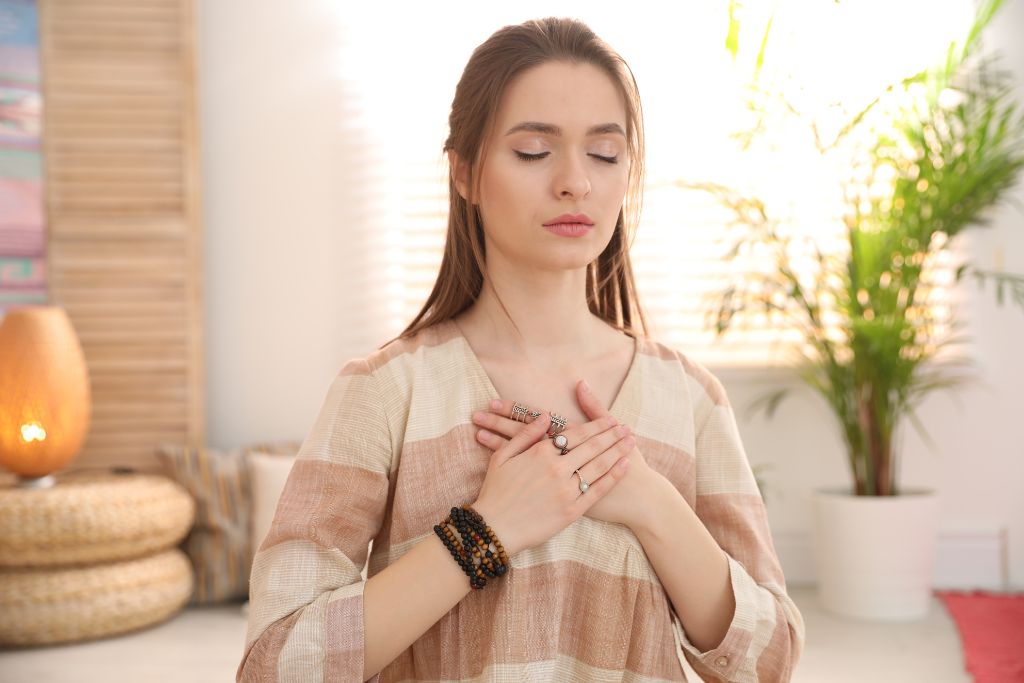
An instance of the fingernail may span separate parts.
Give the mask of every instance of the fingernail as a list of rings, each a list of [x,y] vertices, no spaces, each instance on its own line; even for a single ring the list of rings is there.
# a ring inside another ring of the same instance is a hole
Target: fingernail
[[[584,390],[584,391],[589,392],[591,391],[590,387],[586,380],[584,380],[586,379],[582,380],[582,386]]]
[[[502,404],[500,400],[492,400],[490,403],[490,407],[495,410],[497,410],[501,408]]]

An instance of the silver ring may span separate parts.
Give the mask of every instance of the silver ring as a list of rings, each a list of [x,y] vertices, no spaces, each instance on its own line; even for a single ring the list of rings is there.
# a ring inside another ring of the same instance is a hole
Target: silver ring
[[[528,410],[527,407],[517,402],[513,402],[511,418],[519,422],[527,422],[526,418],[528,414]]]
[[[558,434],[550,437],[554,446],[560,450],[560,455],[564,456],[569,452],[567,436],[560,434]]]
[[[555,436],[565,429],[567,422],[564,418],[553,413],[551,415],[551,423],[549,427],[548,434],[550,436]]]
[[[574,470],[574,474],[579,477],[579,489],[581,493],[585,493],[589,488],[590,484],[583,479],[578,469]]]

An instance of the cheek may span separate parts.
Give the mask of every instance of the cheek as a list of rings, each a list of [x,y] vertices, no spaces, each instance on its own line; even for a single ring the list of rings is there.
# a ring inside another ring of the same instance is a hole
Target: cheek
[[[501,163],[487,169],[487,174],[483,177],[482,201],[511,210],[521,206],[526,196],[533,196],[537,182],[537,174],[525,173],[510,163]]]
[[[497,164],[484,170],[481,180],[481,211],[486,225],[490,230],[502,232],[513,229],[524,221],[530,219],[537,201],[540,181],[536,174],[525,173],[509,165]]]
[[[603,194],[607,197],[609,204],[620,206],[625,196],[628,186],[628,168],[625,168],[615,173],[610,174],[603,179],[604,190]]]

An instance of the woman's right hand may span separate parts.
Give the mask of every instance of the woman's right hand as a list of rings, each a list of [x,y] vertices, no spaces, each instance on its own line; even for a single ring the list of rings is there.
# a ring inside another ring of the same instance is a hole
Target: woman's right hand
[[[542,414],[492,454],[488,469],[474,508],[494,532],[509,555],[541,544],[579,518],[627,474],[628,455],[635,446],[634,438],[611,415],[564,430],[570,450],[564,457],[546,434],[551,421],[548,414]],[[600,473],[585,493],[580,493],[578,477],[573,472],[589,463],[588,476]]]

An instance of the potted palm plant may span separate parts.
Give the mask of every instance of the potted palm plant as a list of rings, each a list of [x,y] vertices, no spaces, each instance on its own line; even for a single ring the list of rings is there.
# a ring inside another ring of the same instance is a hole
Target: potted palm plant
[[[1006,291],[1024,308],[1024,277],[980,270],[963,260],[956,246],[963,232],[987,225],[986,210],[1007,199],[1024,166],[1024,117],[1012,99],[1007,76],[997,70],[995,57],[978,55],[978,37],[1002,4],[1002,0],[984,1],[966,38],[952,44],[940,64],[890,86],[865,108],[853,115],[830,143],[813,136],[821,155],[848,154],[850,177],[843,185],[842,248],[823,249],[813,238],[786,232],[759,198],[713,183],[683,183],[715,195],[735,216],[740,232],[725,257],[746,264],[728,288],[715,296],[709,321],[720,336],[755,314],[800,333],[794,365],[799,378],[824,398],[840,428],[852,481],[850,490],[815,492],[815,550],[822,604],[834,613],[861,618],[912,620],[928,612],[937,514],[934,492],[903,488],[897,475],[896,430],[908,421],[929,439],[914,410],[932,391],[955,388],[971,378],[970,362],[959,355],[962,323],[947,295],[952,285],[969,275],[982,283],[993,282],[1001,302]],[[783,98],[767,96],[758,88],[761,119],[744,144],[763,133],[767,107]],[[769,416],[791,389],[783,387],[759,399]],[[770,21],[756,62],[760,70],[765,55]],[[736,22],[732,22],[728,44],[736,50]]]

